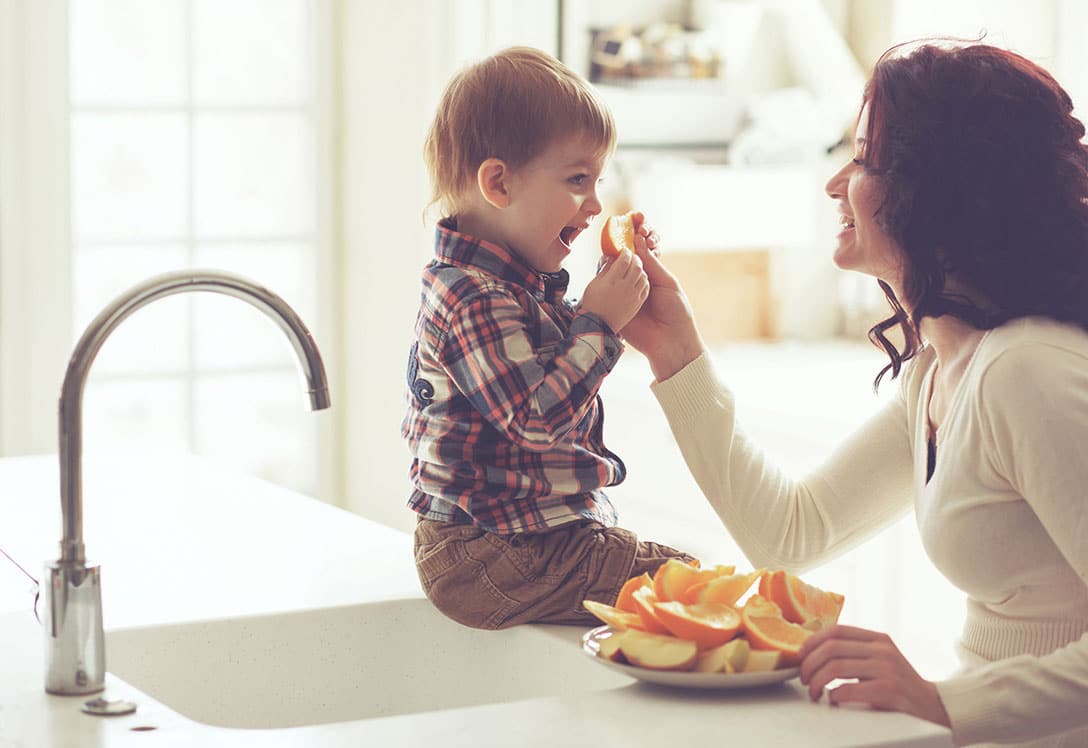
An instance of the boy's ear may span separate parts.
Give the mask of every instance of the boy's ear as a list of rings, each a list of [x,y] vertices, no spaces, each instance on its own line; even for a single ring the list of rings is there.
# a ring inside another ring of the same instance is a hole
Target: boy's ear
[[[477,172],[477,183],[480,193],[488,203],[497,208],[506,208],[510,203],[510,182],[511,170],[502,160],[495,158],[489,158],[482,162]]]

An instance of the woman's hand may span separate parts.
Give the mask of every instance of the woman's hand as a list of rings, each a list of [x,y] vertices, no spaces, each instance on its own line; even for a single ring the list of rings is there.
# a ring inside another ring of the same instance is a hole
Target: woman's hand
[[[864,703],[874,708],[904,712],[947,727],[950,721],[935,685],[921,678],[886,634],[859,628],[839,625],[815,634],[805,641],[800,652],[801,661],[800,680],[807,686],[811,700],[818,701],[826,685],[834,679],[856,679],[857,682],[842,684],[829,691],[828,700],[833,705],[850,702]]]
[[[703,343],[696,327],[691,308],[676,278],[659,260],[659,239],[640,212],[633,212],[632,216],[635,227],[635,247],[649,282],[649,295],[639,312],[620,332],[627,342],[647,356],[655,377],[659,381],[667,379],[700,355],[703,349]]]

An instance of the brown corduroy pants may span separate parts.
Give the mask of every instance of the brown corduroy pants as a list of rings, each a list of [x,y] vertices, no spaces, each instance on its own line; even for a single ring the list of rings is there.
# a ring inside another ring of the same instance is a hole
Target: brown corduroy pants
[[[589,625],[597,620],[581,606],[585,598],[613,605],[624,582],[632,576],[654,571],[671,557],[691,562],[693,557],[670,547],[647,541],[639,541],[633,532],[620,528],[607,528],[595,521],[577,521],[545,532],[498,535],[470,525],[439,522],[420,518],[415,533],[415,559],[423,589],[434,605],[449,618],[473,628],[498,629],[525,623]]]

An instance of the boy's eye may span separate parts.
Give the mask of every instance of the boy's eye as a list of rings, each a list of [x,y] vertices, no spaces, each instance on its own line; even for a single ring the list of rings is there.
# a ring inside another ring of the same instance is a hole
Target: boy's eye
[[[590,176],[586,174],[581,174],[570,177],[568,181],[577,186],[583,185]]]

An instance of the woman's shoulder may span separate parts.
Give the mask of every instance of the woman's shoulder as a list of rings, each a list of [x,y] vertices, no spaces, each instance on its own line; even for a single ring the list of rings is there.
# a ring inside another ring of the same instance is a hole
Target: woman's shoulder
[[[992,362],[1005,358],[1008,363],[1022,363],[1053,358],[1088,359],[1088,331],[1081,326],[1044,317],[1035,316],[1013,319],[992,330],[987,334],[976,355],[984,362]]]
[[[1078,391],[1088,380],[1088,332],[1080,326],[1043,317],[1026,317],[1012,320],[990,331],[980,344],[975,356],[974,374],[979,385],[991,390],[1011,390],[1024,395],[1042,389],[1049,390],[1073,388]]]

